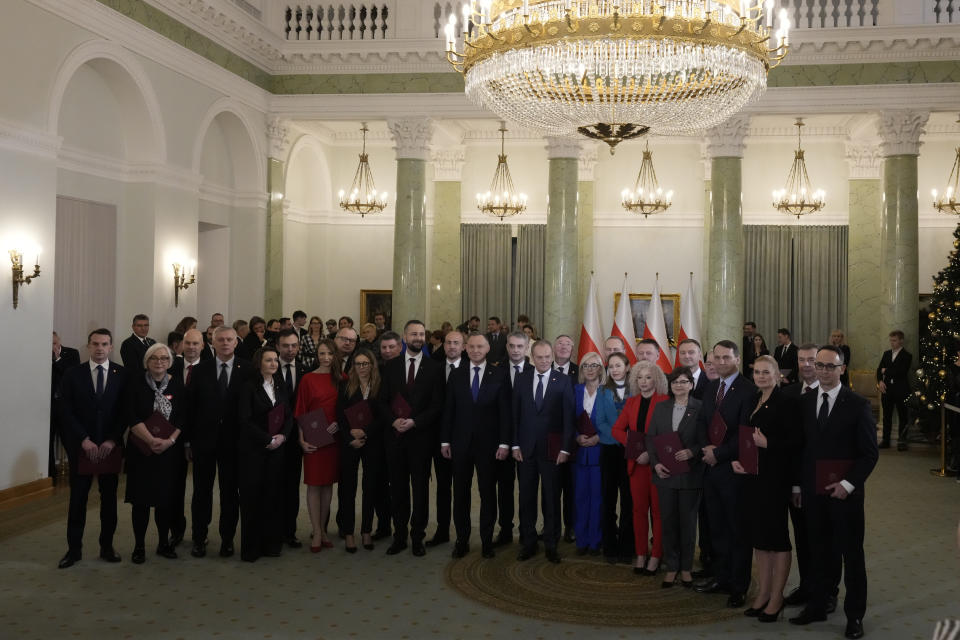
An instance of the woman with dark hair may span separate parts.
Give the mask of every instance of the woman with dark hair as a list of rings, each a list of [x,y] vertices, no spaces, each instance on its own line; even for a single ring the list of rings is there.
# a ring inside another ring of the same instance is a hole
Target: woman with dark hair
[[[196,318],[189,316],[184,316],[181,320],[175,327],[174,331],[178,333],[183,334],[192,329],[196,329],[198,321]]]
[[[317,346],[324,338],[324,327],[322,319],[317,316],[312,316],[309,321],[307,331],[302,334],[300,350],[299,349],[298,356],[305,370],[310,371],[315,367],[315,359]]]
[[[694,385],[692,372],[687,367],[676,367],[667,378],[670,398],[655,407],[647,432],[647,446],[650,453],[650,463],[654,470],[653,481],[658,492],[663,540],[663,560],[666,572],[661,587],[666,588],[674,586],[679,571],[683,587],[692,588],[692,570],[704,468],[700,455],[702,447],[706,445],[706,434],[698,429],[696,418],[702,403],[692,396]],[[674,460],[687,462],[691,470],[674,476],[658,455],[654,437],[676,432],[683,448],[673,453]]]
[[[148,348],[143,359],[144,373],[133,375],[129,384],[124,388],[120,414],[122,425],[130,430],[125,465],[127,476],[125,501],[132,504],[132,516],[135,544],[131,559],[136,565],[145,562],[145,536],[152,506],[158,534],[157,555],[170,559],[177,559],[177,554],[169,543],[170,513],[175,474],[184,455],[182,445],[177,444],[184,420],[185,390],[180,378],[166,373],[172,363],[172,353],[166,345],[157,343]],[[158,432],[151,432],[146,423],[155,421],[154,413],[173,427],[172,433],[162,435]]]
[[[238,417],[239,421],[238,460],[241,521],[241,560],[254,562],[262,555],[274,557],[281,555],[281,520],[279,491],[283,473],[284,449],[293,427],[291,400],[285,387],[277,377],[280,356],[275,348],[268,346],[257,350],[252,361],[259,374],[246,382],[239,396]],[[271,434],[271,422],[276,430]]]
[[[752,339],[752,343],[753,349],[749,361],[748,368],[752,371],[754,361],[761,356],[771,354],[762,335],[758,333],[755,333]]]
[[[622,445],[613,438],[611,443],[601,443],[601,475],[603,510],[602,528],[603,536],[603,550],[606,560],[611,563],[618,562],[629,563],[634,555],[635,544],[633,530],[632,501],[630,490],[630,479]],[[614,352],[607,359],[607,376],[605,386],[610,391],[613,401],[615,414],[619,418],[629,396],[627,382],[630,366],[629,360],[624,353]],[[619,521],[618,518],[618,499],[619,501]]]
[[[266,345],[266,322],[261,316],[252,316],[249,322],[249,333],[237,347],[236,351],[237,355],[247,360],[251,360],[255,352],[262,347]]]
[[[307,504],[313,532],[311,551],[315,553],[325,548],[332,548],[333,544],[327,537],[326,524],[329,518],[333,484],[339,480],[339,447],[337,442],[319,448],[305,441],[301,427],[299,433],[299,442],[304,451],[303,464],[303,478],[307,488]],[[317,347],[317,368],[302,378],[297,395],[294,417],[298,418],[317,409],[322,410],[328,425],[328,432],[338,440],[337,403],[339,389],[342,379],[339,359],[335,357],[336,347],[332,340],[323,340]]]
[[[372,550],[374,545],[371,537],[379,476],[385,472],[385,456],[382,427],[383,422],[378,415],[379,405],[376,400],[380,385],[380,378],[376,358],[368,349],[360,349],[353,355],[353,363],[346,382],[341,386],[337,404],[337,420],[344,428],[342,441],[340,482],[338,488],[338,497],[341,528],[345,534],[345,549],[352,554],[357,550],[354,536],[358,471],[362,461],[363,470],[360,532],[364,549]],[[346,414],[347,408],[366,401],[373,417],[372,423],[363,427],[351,424]]]

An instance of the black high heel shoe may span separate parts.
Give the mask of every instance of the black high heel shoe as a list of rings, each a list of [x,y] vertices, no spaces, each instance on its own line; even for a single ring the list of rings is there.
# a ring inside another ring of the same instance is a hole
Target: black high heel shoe
[[[762,615],[768,604],[769,604],[769,600],[760,607],[756,608],[751,607],[744,610],[743,615],[748,617],[752,617],[756,618]]]
[[[777,613],[769,614],[762,610],[757,618],[759,622],[764,623],[769,623],[776,622],[781,615],[784,609],[785,605],[783,603]]]

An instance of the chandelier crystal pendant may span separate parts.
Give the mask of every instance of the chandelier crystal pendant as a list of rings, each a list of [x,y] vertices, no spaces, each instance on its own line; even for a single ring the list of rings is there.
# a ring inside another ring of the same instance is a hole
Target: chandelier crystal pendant
[[[339,204],[341,208],[349,212],[361,215],[361,219],[368,214],[381,212],[387,205],[387,192],[377,193],[365,146],[368,129],[367,125],[364,121],[361,128],[363,139],[362,151],[359,157],[359,163],[349,193],[341,189],[339,193]]]
[[[801,145],[801,132],[804,125],[802,118],[797,118],[795,124],[798,134],[798,145],[790,171],[784,188],[773,192],[773,206],[779,211],[788,215],[796,216],[798,220],[803,215],[814,213],[821,210],[825,205],[825,191],[821,189],[812,190],[805,163],[804,152]]]
[[[621,194],[622,206],[628,211],[642,214],[646,217],[652,214],[661,213],[671,206],[673,191],[664,193],[658,182],[652,160],[652,153],[647,142],[638,176],[633,189],[624,189]]]
[[[942,197],[938,197],[938,191],[934,189],[932,195],[934,200],[933,205],[936,210],[942,213],[960,215],[960,203],[957,199],[960,188],[960,147],[956,147],[956,153],[955,160],[948,179],[947,189]],[[960,118],[956,121],[960,125]]]
[[[561,0],[467,0],[460,21],[454,13],[445,28],[447,60],[465,77],[465,94],[474,103],[520,125],[546,135],[583,135],[605,141],[613,151],[618,142],[652,132],[660,134],[681,134],[699,131],[722,123],[765,90],[768,72],[787,54],[790,22],[785,9],[779,12],[778,30],[773,34],[773,0]]]
[[[525,194],[516,192],[507,162],[504,146],[506,129],[505,122],[501,121],[500,127],[501,147],[498,162],[490,189],[486,192],[477,194],[477,206],[484,213],[502,219],[522,213],[526,208],[527,198]]]

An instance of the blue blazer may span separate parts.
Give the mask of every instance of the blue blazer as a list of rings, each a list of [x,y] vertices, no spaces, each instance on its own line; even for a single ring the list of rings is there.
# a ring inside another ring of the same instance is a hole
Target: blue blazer
[[[559,433],[562,440],[561,450],[572,452],[575,437],[574,416],[575,406],[573,388],[567,375],[552,369],[545,373],[549,380],[543,400],[542,409],[538,410],[534,400],[534,377],[537,372],[534,367],[528,367],[516,378],[512,395],[513,431],[513,446],[519,447],[524,459],[528,459],[536,452],[546,459],[548,448],[548,433]]]
[[[618,414],[615,407],[613,393],[602,385],[598,390],[590,417],[598,432],[600,444],[617,445],[611,434],[613,425],[616,421]],[[600,464],[600,454],[601,446],[583,447],[578,449],[576,460],[578,464],[594,466]],[[585,393],[585,385],[579,383],[574,387],[575,403],[575,414],[578,419],[583,410],[583,400]]]

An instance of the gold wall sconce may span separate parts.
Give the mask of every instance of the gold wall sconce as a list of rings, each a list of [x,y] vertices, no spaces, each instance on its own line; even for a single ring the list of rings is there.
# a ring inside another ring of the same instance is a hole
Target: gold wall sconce
[[[13,305],[14,309],[18,308],[19,300],[19,290],[21,286],[29,284],[35,278],[39,277],[41,273],[39,265],[39,250],[36,251],[36,258],[33,275],[24,276],[23,261],[23,251],[19,249],[10,249],[9,254],[12,265]]]
[[[196,270],[195,263],[188,266],[175,262],[172,265],[174,275],[175,299],[175,307],[179,306],[179,294],[180,290],[186,290],[188,287],[196,282]]]

